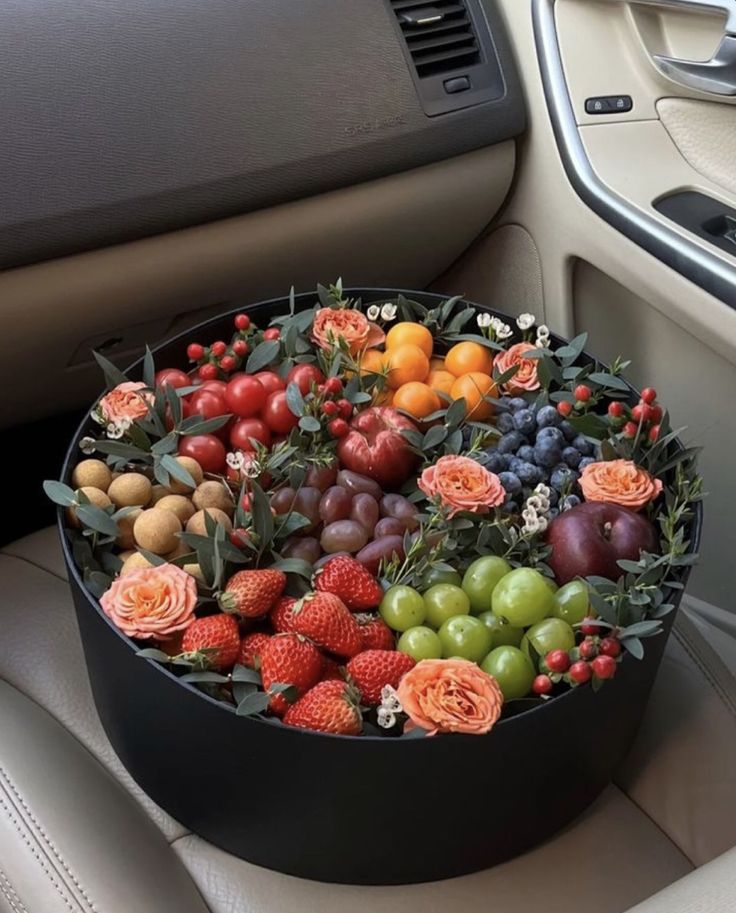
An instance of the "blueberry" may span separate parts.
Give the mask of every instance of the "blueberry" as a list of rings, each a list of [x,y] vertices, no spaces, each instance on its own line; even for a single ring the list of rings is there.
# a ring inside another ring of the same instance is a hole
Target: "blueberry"
[[[511,456],[508,468],[510,472],[518,474],[518,468],[525,463],[517,456]]]
[[[548,499],[551,507],[557,506],[559,499],[559,493],[553,488],[549,491]]]
[[[560,429],[568,442],[572,442],[576,437],[578,433],[569,421],[563,421],[560,425]]]
[[[537,423],[535,415],[529,408],[520,410],[513,415],[513,422],[515,429],[524,435],[531,435],[536,429]]]
[[[576,448],[583,456],[593,456],[595,451],[592,443],[582,434],[578,434],[572,441],[572,446]]]
[[[515,472],[518,477],[525,486],[534,486],[542,481],[543,475],[542,470],[531,462],[521,462]]]
[[[569,495],[563,499],[560,505],[562,511],[565,511],[577,506],[581,503],[581,499],[575,495]]]
[[[514,420],[512,414],[508,412],[503,412],[499,414],[496,424],[499,431],[504,434],[514,430]]]
[[[510,469],[511,462],[514,455],[507,453],[499,455],[501,456],[501,471],[505,471]]]
[[[547,426],[542,429],[537,433],[536,442],[539,443],[545,439],[550,439],[556,442],[561,449],[564,445],[565,437],[559,428]]]
[[[465,425],[462,429],[462,440],[465,447],[469,447],[472,436],[473,430],[470,426]]]
[[[562,458],[565,464],[572,469],[577,469],[578,466],[582,458],[581,452],[574,446],[568,446],[562,450]]]
[[[560,512],[559,509],[555,508],[551,508],[548,512],[548,517],[551,521],[552,520],[558,516]]]
[[[537,423],[540,428],[551,426],[557,426],[560,424],[561,418],[556,408],[551,405],[545,405],[537,412]]]
[[[498,451],[504,454],[514,453],[525,443],[523,436],[517,431],[512,431],[503,435],[497,446]]]
[[[507,514],[518,514],[520,509],[518,504],[513,501],[507,501],[502,507],[502,511]]]
[[[550,483],[553,488],[560,492],[569,488],[578,480],[578,474],[564,463],[555,467],[550,478]]]
[[[535,461],[539,466],[551,468],[560,462],[562,455],[561,447],[557,441],[547,438],[543,438],[540,442],[539,438],[534,449]]]
[[[580,472],[589,465],[590,465],[596,462],[595,458],[586,456],[581,459],[578,468]]]
[[[491,472],[496,474],[502,471],[505,467],[505,462],[502,455],[494,448],[485,451],[479,455],[479,461]]]
[[[530,445],[527,444],[520,447],[517,452],[517,456],[520,460],[531,464],[534,460],[534,448]]]
[[[525,399],[520,397],[516,397],[508,400],[508,405],[514,413],[524,409],[528,408],[528,404]]]
[[[499,480],[507,493],[512,496],[520,493],[522,488],[522,484],[519,478],[515,473],[508,471],[504,471],[499,474]]]

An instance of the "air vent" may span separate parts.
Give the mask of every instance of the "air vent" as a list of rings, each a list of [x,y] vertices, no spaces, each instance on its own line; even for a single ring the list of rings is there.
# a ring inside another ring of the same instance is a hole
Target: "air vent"
[[[404,53],[425,112],[431,116],[481,103],[503,94],[503,82],[490,31],[479,0],[386,0],[401,36]]]
[[[413,0],[392,0],[392,7],[395,13],[419,78],[452,72],[458,68],[471,66],[481,62],[481,52],[479,43],[465,3],[454,0],[439,0],[431,5]]]

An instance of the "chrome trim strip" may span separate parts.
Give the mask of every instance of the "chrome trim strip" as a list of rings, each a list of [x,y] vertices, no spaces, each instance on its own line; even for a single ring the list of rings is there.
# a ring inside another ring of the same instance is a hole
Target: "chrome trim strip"
[[[568,179],[578,195],[597,215],[656,258],[695,284],[730,306],[736,308],[736,260],[731,267],[714,254],[701,249],[655,218],[637,208],[606,186],[594,172],[582,142],[567,87],[557,35],[554,13],[555,0],[532,0],[533,26],[541,76],[550,117],[558,148]]]

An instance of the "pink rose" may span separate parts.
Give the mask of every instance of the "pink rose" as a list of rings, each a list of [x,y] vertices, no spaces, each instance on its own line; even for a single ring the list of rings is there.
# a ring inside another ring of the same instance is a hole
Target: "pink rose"
[[[312,339],[320,348],[329,350],[343,338],[353,356],[370,345],[374,347],[381,344],[385,338],[383,331],[376,325],[368,321],[364,314],[354,309],[348,308],[343,309],[321,308],[316,314],[313,322],[312,333]]]
[[[430,498],[439,497],[442,505],[449,509],[450,518],[462,510],[480,514],[488,513],[492,507],[501,506],[504,502],[506,493],[497,475],[492,473],[471,458],[460,456],[448,455],[442,457],[432,466],[424,470],[418,482],[418,487]]]
[[[127,382],[119,384],[99,401],[99,411],[106,422],[114,423],[122,421],[131,422],[136,419],[146,416],[148,412],[148,405],[153,403],[153,394],[149,392],[141,393],[146,385],[141,382]]]
[[[494,363],[494,369],[499,375],[504,373],[513,367],[518,366],[516,374],[503,385],[506,392],[513,395],[529,391],[534,391],[540,388],[540,384],[537,373],[537,360],[523,357],[526,352],[533,350],[538,347],[528,342],[521,342],[512,346],[506,351],[497,354]]]
[[[100,602],[104,612],[122,632],[131,637],[142,639],[168,640],[178,632],[187,628],[195,620],[194,611],[197,599],[197,589],[195,579],[180,568],[171,563],[137,570],[114,580],[110,588],[102,595]]]

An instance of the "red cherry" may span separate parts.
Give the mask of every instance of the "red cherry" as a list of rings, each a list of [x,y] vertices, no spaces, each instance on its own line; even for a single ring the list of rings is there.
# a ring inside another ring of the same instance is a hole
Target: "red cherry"
[[[331,395],[336,396],[342,392],[343,387],[341,379],[334,376],[327,379],[324,384],[324,388],[327,393]]]
[[[336,438],[342,438],[346,436],[350,429],[348,423],[342,418],[334,418],[328,425],[328,429],[331,435]]]
[[[651,405],[656,401],[657,397],[657,392],[653,387],[648,387],[641,391],[641,400],[646,404]]]
[[[274,340],[278,340],[280,337],[280,330],[277,328],[269,328],[264,331],[263,336],[264,340],[269,341]]]
[[[204,355],[204,348],[201,344],[193,343],[188,346],[187,351],[188,358],[192,361],[198,361],[202,359]]]
[[[353,406],[348,400],[342,399],[337,402],[340,418],[348,419],[351,416],[353,411]]]
[[[239,419],[232,427],[229,434],[230,445],[235,449],[246,451],[254,451],[254,446],[251,439],[256,440],[268,448],[271,444],[271,432],[265,422],[257,418],[252,417]]]
[[[231,532],[229,537],[232,544],[239,548],[244,548],[251,538],[249,530],[241,527],[235,529]]]
[[[663,413],[663,408],[659,405],[650,406],[649,415],[649,419],[652,423],[657,424],[662,421]]]
[[[557,404],[557,409],[558,413],[564,417],[568,417],[572,413],[573,409],[573,404],[567,401],[562,401]]]
[[[224,398],[212,389],[203,387],[192,394],[189,401],[191,409],[191,414],[201,415],[206,420],[221,416],[228,413],[228,408]]]
[[[218,358],[224,355],[227,349],[226,343],[223,341],[215,341],[211,346],[211,351],[214,356]]]
[[[633,422],[628,422],[624,425],[623,432],[624,436],[631,439],[635,438],[638,432],[638,425]]]
[[[592,393],[591,388],[584,384],[576,386],[573,394],[577,402],[585,402],[589,401]]]
[[[579,649],[580,655],[584,660],[589,660],[595,657],[598,653],[598,647],[595,641],[591,639],[586,639],[581,643]]]
[[[252,375],[259,381],[266,391],[267,396],[275,392],[281,391],[285,389],[285,383],[276,372],[265,370]]]
[[[237,367],[237,363],[234,357],[230,355],[226,355],[222,357],[220,363],[220,367],[224,372],[229,373],[233,371]]]
[[[622,647],[619,641],[615,638],[611,637],[607,637],[602,639],[600,643],[600,650],[601,654],[615,658],[620,655]]]
[[[614,401],[609,404],[608,409],[608,415],[613,418],[619,418],[623,416],[624,412],[624,404],[618,401]]]
[[[267,397],[266,391],[257,378],[246,374],[238,374],[229,381],[225,394],[225,399],[230,411],[242,418],[254,416],[263,408]]]
[[[597,678],[605,680],[611,678],[615,675],[617,665],[615,659],[608,655],[599,655],[591,663],[592,668]]]
[[[580,625],[580,629],[581,633],[587,636],[594,636],[600,633],[600,627],[595,623],[595,619],[591,617],[586,617]]]
[[[548,675],[541,674],[541,675],[536,676],[532,684],[532,690],[534,694],[541,695],[548,694],[553,688],[553,683],[551,679]]]
[[[648,434],[649,440],[654,443],[658,438],[661,430],[659,425],[655,425],[650,428]]]
[[[321,410],[323,414],[329,417],[333,417],[337,415],[339,410],[338,404],[331,400],[326,400],[322,405]]]
[[[249,349],[247,342],[244,340],[240,339],[235,341],[232,345],[232,349],[235,355],[242,358],[248,353]]]
[[[247,314],[237,314],[234,319],[234,324],[237,330],[241,331],[246,330],[250,327],[251,320]]]
[[[204,472],[219,474],[224,471],[226,463],[226,453],[225,446],[219,438],[212,434],[183,436],[180,441],[178,449],[179,455],[191,457],[199,463]]]
[[[172,368],[163,369],[156,373],[154,381],[155,386],[164,388],[169,387],[175,389],[190,386],[191,382],[189,376],[184,372],[178,369]]]
[[[218,369],[216,365],[209,363],[202,365],[199,369],[199,377],[203,380],[213,380],[217,378],[218,373]]]
[[[568,674],[572,682],[579,684],[583,684],[589,681],[592,676],[591,666],[586,662],[581,660],[576,662],[571,666]]]
[[[546,654],[545,659],[545,663],[551,672],[560,673],[566,672],[570,666],[570,661],[567,651],[560,649],[555,649]]]

